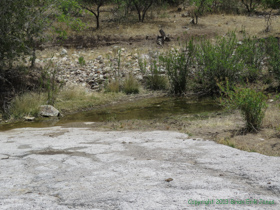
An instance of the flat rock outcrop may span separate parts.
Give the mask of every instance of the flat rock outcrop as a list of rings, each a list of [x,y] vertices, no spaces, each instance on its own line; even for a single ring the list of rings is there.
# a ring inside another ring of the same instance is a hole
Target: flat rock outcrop
[[[0,203],[1,209],[107,209],[152,209],[156,210],[169,209],[237,209],[280,209],[280,158],[242,151],[223,145],[217,144],[211,141],[197,140],[190,139],[186,134],[164,131],[138,132],[99,132],[90,129],[91,124],[85,124],[85,128],[60,127],[16,129],[0,133],[0,181]]]

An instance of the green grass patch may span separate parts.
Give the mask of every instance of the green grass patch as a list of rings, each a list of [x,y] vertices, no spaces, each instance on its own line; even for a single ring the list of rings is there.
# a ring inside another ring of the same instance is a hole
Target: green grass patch
[[[23,94],[18,96],[17,96],[12,100],[11,105],[9,110],[9,114],[11,119],[19,119],[24,117],[25,116],[38,116],[39,112],[39,106],[43,104],[46,104],[47,98],[47,94],[42,94],[31,92],[27,92]]]

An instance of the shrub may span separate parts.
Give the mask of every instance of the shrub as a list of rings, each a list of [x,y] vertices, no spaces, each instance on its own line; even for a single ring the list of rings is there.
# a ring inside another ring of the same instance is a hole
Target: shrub
[[[241,79],[241,71],[245,65],[241,61],[240,56],[236,55],[235,52],[237,41],[235,33],[231,33],[225,37],[217,38],[215,45],[208,40],[202,39],[200,44],[197,48],[196,53],[197,69],[195,73],[195,79],[198,84],[200,84],[203,91],[210,94],[214,94],[218,92],[219,88],[217,85],[217,80],[223,82],[227,78],[230,85],[234,85],[238,81]]]
[[[83,56],[80,56],[78,60],[79,64],[81,65],[85,65],[86,64],[85,60]]]
[[[150,66],[151,74],[146,77],[145,81],[146,85],[149,89],[156,90],[166,90],[167,88],[167,80],[165,76],[160,74],[160,72],[158,68],[157,62],[155,59],[151,64]]]
[[[137,81],[133,76],[131,73],[126,77],[126,78],[123,84],[123,91],[127,94],[138,94],[139,92],[139,85]]]
[[[278,80],[280,80],[280,51],[279,46],[278,39],[277,39],[273,37],[269,37],[266,41],[266,53],[269,57],[268,62],[268,67],[271,72],[273,72],[273,73]]]
[[[77,1],[73,0],[64,0],[60,1],[59,5],[58,5],[60,9],[63,13],[65,15],[72,14],[70,15],[77,16],[81,15],[82,11],[82,9]]]
[[[265,56],[265,48],[264,41],[262,40],[258,40],[255,38],[246,37],[246,34],[244,34],[244,38],[241,45],[238,46],[236,51],[236,55],[240,56],[246,66],[245,70],[244,75],[250,82],[256,81],[261,72],[261,64]]]
[[[188,44],[187,48],[187,52],[180,51],[170,52],[164,56],[160,56],[160,60],[163,61],[163,65],[167,71],[168,77],[170,83],[170,87],[171,93],[180,95],[184,93],[186,91],[187,85],[187,79],[190,67],[191,67],[193,59],[193,55],[194,49],[193,40],[191,40]]]
[[[246,127],[247,131],[252,132],[257,131],[259,130],[263,120],[266,108],[267,108],[267,102],[266,104],[267,97],[261,92],[253,89],[242,87],[235,87],[231,91],[227,80],[226,85],[226,87],[223,87],[220,83],[219,85],[221,92],[221,94],[223,98],[220,98],[221,104],[225,106],[229,109],[239,109],[246,122]]]

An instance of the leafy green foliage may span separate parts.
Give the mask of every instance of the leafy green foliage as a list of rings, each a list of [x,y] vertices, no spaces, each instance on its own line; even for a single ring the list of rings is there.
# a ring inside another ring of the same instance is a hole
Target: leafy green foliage
[[[82,10],[82,9],[77,1],[78,0],[62,0],[61,2],[60,0],[59,9],[62,11],[64,15],[68,15],[77,16],[81,14]]]
[[[278,39],[277,39],[273,37],[269,37],[266,41],[266,52],[269,57],[268,62],[268,66],[270,71],[273,72],[273,73],[280,83],[280,54],[279,43]]]
[[[229,109],[239,109],[246,122],[246,129],[250,132],[254,132],[259,130],[261,126],[263,118],[264,118],[266,107],[267,109],[267,102],[266,104],[267,97],[261,92],[253,89],[242,87],[233,87],[233,90],[231,90],[228,81],[226,83],[226,87],[224,87],[220,84],[219,83],[219,87],[221,91],[221,99],[220,97],[221,104]]]
[[[269,8],[276,9],[280,7],[280,0],[262,0],[262,4],[264,7],[265,8]]]
[[[195,5],[196,7],[196,8],[193,13],[194,23],[197,24],[198,24],[198,17],[202,15],[206,12],[211,10],[211,6],[213,5],[214,1],[215,0],[190,0],[190,3]],[[216,1],[217,4],[220,1],[218,0],[218,2]]]
[[[64,23],[66,26],[66,28],[61,26],[61,25],[56,26],[52,26],[54,31],[63,39],[67,39],[67,31],[66,33],[67,28],[70,28],[71,30],[80,31],[86,28],[86,23],[82,22],[80,18],[74,17],[78,15],[76,14],[81,14],[81,8],[77,2],[76,0],[66,0],[57,2],[56,3],[58,9],[56,17],[56,20],[60,23]],[[76,11],[78,13],[71,12],[71,9]]]
[[[215,44],[210,42],[210,40],[203,39],[198,47],[197,46],[196,53],[197,69],[195,75],[195,79],[198,84],[201,84],[201,88],[206,92],[212,94],[216,93],[220,90],[217,85],[217,81],[224,81],[227,77],[230,85],[233,85],[240,80],[241,76],[241,72],[244,66],[243,62],[242,62],[240,57],[235,52],[237,41],[236,37],[234,33],[230,33],[228,36],[217,38]]]
[[[45,38],[43,33],[48,27],[50,22],[46,13],[46,11],[52,7],[51,0],[42,1],[40,0],[1,0],[0,3],[1,12],[0,13],[0,72],[6,67],[11,67],[12,61],[16,61],[24,54],[32,55],[35,48],[35,45],[41,41]]]
[[[255,10],[255,9],[258,5],[262,3],[263,0],[241,0],[241,2],[245,7],[248,13],[250,13]]]
[[[187,49],[187,53],[183,52],[176,51],[174,52],[170,52],[166,55],[159,58],[163,61],[163,65],[167,71],[168,76],[171,87],[171,93],[178,95],[179,95],[183,94],[186,90],[187,86],[187,81],[189,72],[193,61],[193,57],[194,49],[193,40],[190,40],[188,44]]]
[[[236,52],[234,53],[239,56],[241,56],[240,57],[244,63],[243,75],[251,82],[252,82],[258,79],[259,75],[261,74],[262,62],[265,56],[265,47],[264,40],[261,39],[259,40],[255,38],[246,37],[244,33],[244,38],[242,42],[237,48]]]
[[[83,56],[80,56],[78,59],[79,64],[81,65],[85,65],[86,64],[85,60]]]

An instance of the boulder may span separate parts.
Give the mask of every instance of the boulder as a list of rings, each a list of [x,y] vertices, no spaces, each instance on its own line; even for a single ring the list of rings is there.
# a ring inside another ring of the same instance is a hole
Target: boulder
[[[60,115],[59,111],[57,109],[50,105],[42,105],[40,106],[40,110],[39,114],[42,116],[47,117],[56,117]]]

